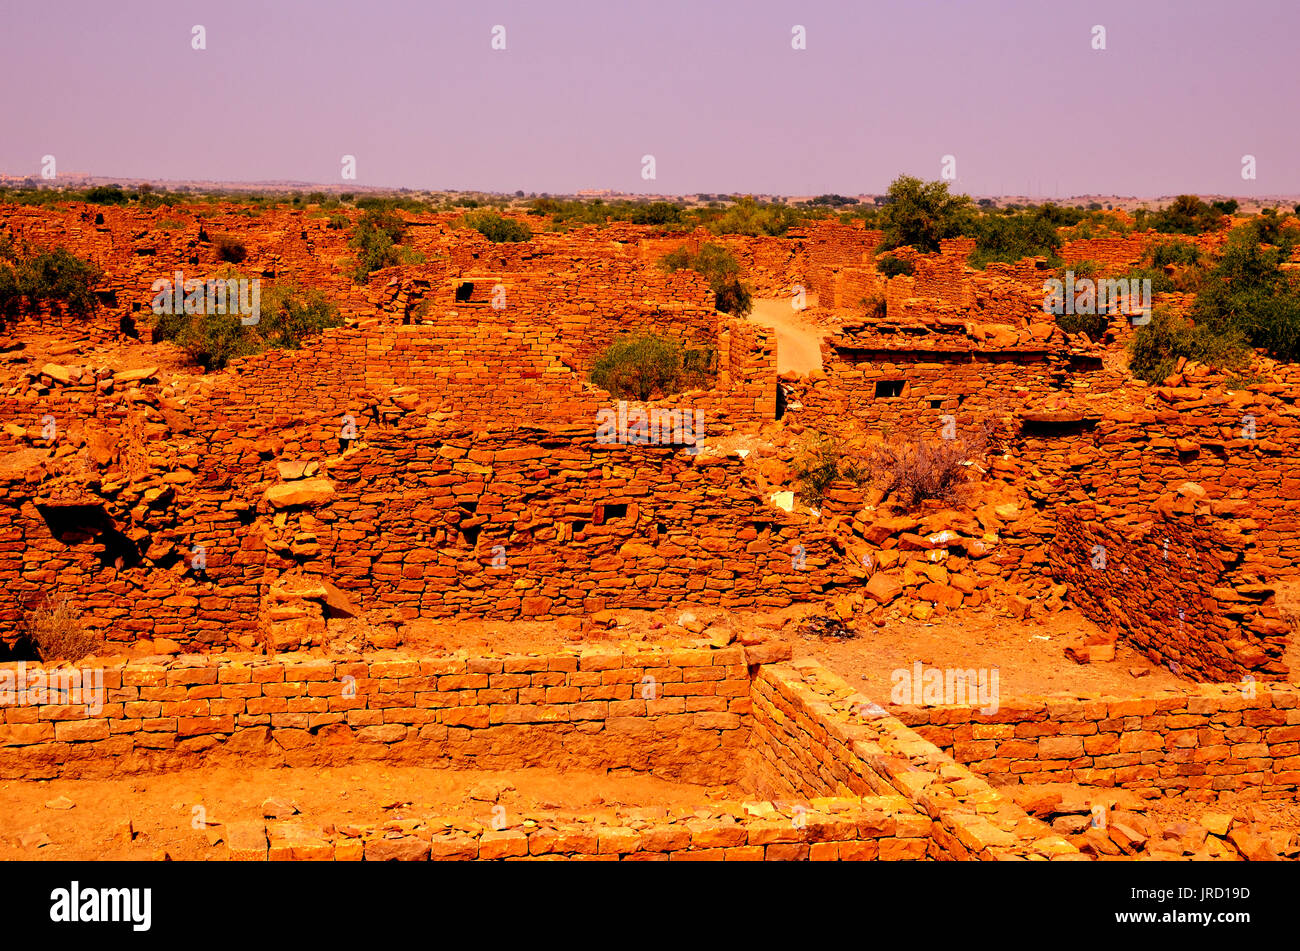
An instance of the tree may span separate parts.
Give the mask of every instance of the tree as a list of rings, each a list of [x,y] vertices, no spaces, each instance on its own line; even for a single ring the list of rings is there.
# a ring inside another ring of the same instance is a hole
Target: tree
[[[900,176],[890,185],[883,213],[885,236],[883,247],[888,250],[904,246],[911,246],[922,252],[938,252],[940,240],[961,234],[973,215],[972,203],[968,195],[950,195],[947,183],[940,181],[926,182],[910,176]]]
[[[666,254],[660,261],[660,267],[671,273],[683,269],[693,270],[705,277],[714,293],[718,310],[736,316],[745,316],[752,308],[752,291],[741,280],[741,268],[737,259],[723,245],[713,242],[705,242],[694,254],[683,245]]]

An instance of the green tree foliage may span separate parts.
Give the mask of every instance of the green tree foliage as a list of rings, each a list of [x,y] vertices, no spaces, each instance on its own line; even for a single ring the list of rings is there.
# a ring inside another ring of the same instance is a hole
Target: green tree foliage
[[[1275,357],[1291,361],[1300,357],[1300,283],[1280,268],[1287,252],[1281,247],[1260,244],[1250,229],[1237,229],[1230,236],[1216,265],[1206,276],[1191,312],[1194,321],[1221,336],[1242,336],[1252,347],[1262,348]]]
[[[669,272],[685,269],[696,271],[704,277],[715,294],[717,310],[737,316],[746,316],[752,309],[752,291],[741,279],[741,267],[735,256],[722,245],[715,242],[705,242],[694,254],[684,245],[666,254],[660,261],[660,267]]]
[[[1134,216],[1140,228],[1150,228],[1161,233],[1194,235],[1217,229],[1224,223],[1224,213],[1209,205],[1192,195],[1180,195],[1166,208],[1155,212],[1139,209]]]
[[[706,384],[714,369],[717,353],[707,348],[696,350],[684,348],[679,342],[662,337],[646,335],[618,339],[595,359],[591,373],[591,382],[609,391],[615,398],[644,401],[671,395],[694,386]]]
[[[910,176],[900,176],[889,186],[881,220],[885,233],[883,248],[888,250],[909,245],[923,252],[938,252],[940,239],[959,236],[968,228],[973,214],[972,203],[968,195],[950,195],[947,183],[940,181],[926,182]]]
[[[885,278],[891,278],[900,274],[914,275],[915,267],[913,262],[888,255],[876,258],[876,268]]]
[[[102,279],[102,273],[98,267],[62,248],[29,252],[19,249],[10,236],[0,234],[0,319],[11,319],[20,315],[24,301],[33,308],[46,307],[61,309],[70,314],[84,316],[93,311],[98,303],[92,288]]]
[[[699,219],[714,234],[734,234],[756,236],[762,235],[775,236],[785,234],[789,229],[806,219],[794,208],[781,204],[759,204],[752,197],[744,196],[729,207],[722,209],[697,212]]]
[[[354,281],[359,284],[364,283],[373,271],[400,263],[401,257],[397,247],[403,236],[406,228],[405,221],[394,212],[382,207],[370,206],[357,222],[350,245],[357,250],[357,261],[353,276]]]
[[[1057,252],[1062,244],[1051,212],[1037,208],[1008,214],[984,214],[972,220],[968,227],[977,241],[969,263],[978,268],[983,268],[990,262],[1012,263],[1026,257],[1046,257],[1052,264],[1059,260]]]
[[[1173,373],[1179,357],[1229,369],[1241,368],[1249,358],[1249,350],[1243,337],[1234,332],[1217,333],[1209,327],[1175,315],[1166,308],[1156,307],[1148,324],[1139,327],[1130,345],[1130,370],[1134,376],[1153,384],[1159,384]]]
[[[130,198],[117,184],[91,187],[85,194],[85,201],[89,203],[108,205],[123,205],[128,203]]]

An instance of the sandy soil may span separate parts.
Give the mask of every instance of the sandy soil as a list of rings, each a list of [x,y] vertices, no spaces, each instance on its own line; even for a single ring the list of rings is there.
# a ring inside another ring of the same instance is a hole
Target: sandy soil
[[[746,318],[756,324],[775,329],[777,333],[777,349],[778,373],[792,372],[802,376],[822,370],[821,339],[830,332],[813,324],[806,316],[806,311],[794,312],[789,298],[769,299],[753,298],[753,312]],[[807,298],[809,307],[816,306],[816,295],[811,295]]]
[[[1043,620],[1014,620],[986,611],[967,611],[924,623],[910,620],[876,629],[863,624],[856,635],[845,639],[797,637],[794,655],[814,657],[881,705],[889,706],[894,670],[911,668],[918,660],[927,667],[998,670],[999,697],[1037,697],[1055,693],[1077,694],[1087,692],[1124,697],[1144,696],[1163,688],[1184,689],[1187,684],[1122,644],[1113,662],[1079,665],[1064,656],[1063,649],[1079,633],[1096,630],[1091,621],[1070,610]],[[1146,671],[1141,677],[1133,677],[1132,671]]]
[[[218,767],[107,780],[5,781],[0,786],[0,859],[85,860],[144,860],[160,858],[159,849],[175,860],[219,859],[227,853],[221,841],[224,823],[262,820],[264,802],[272,797],[290,801],[299,811],[293,821],[328,830],[340,825],[379,826],[386,822],[433,817],[456,818],[491,824],[495,804],[503,805],[507,824],[544,816],[560,819],[581,816],[612,818],[628,809],[691,807],[718,800],[743,798],[751,791],[744,786],[710,787],[672,782],[647,775],[624,772],[564,771],[537,768],[506,771],[459,770],[360,763],[345,767],[312,769]],[[22,846],[18,838],[43,833],[49,844]],[[129,818],[136,835],[129,845],[118,831]]]

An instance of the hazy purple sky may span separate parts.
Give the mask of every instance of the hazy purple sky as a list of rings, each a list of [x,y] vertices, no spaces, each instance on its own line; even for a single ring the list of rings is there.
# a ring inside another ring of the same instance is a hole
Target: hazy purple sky
[[[371,0],[86,0],[7,3],[0,27],[0,173],[38,174],[42,155],[54,154],[60,172],[169,179],[340,181],[341,155],[356,155],[358,185],[560,192],[586,188],[668,193],[745,191],[786,194],[879,192],[900,172],[938,179],[942,155],[956,156],[957,189],[974,193],[1162,195],[1186,191],[1254,195],[1300,192],[1300,0],[650,0],[465,0],[455,3]],[[1247,152],[1257,157],[1258,178],[1243,182],[1240,163]],[[641,180],[641,155],[655,155],[657,180]],[[207,28],[207,50],[191,50],[191,26]],[[806,26],[807,50],[791,49],[793,25]],[[505,25],[507,50],[491,50],[491,29]],[[1107,50],[1090,48],[1095,24],[1106,27]]]

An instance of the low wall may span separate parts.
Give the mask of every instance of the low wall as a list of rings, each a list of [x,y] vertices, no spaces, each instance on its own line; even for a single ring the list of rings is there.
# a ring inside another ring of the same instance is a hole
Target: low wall
[[[615,821],[560,821],[543,815],[520,817],[515,827],[500,830],[458,820],[454,831],[446,831],[453,823],[433,819],[401,833],[356,828],[324,834],[294,822],[234,824],[228,832],[230,858],[242,860],[476,860],[561,859],[621,861],[776,861],[780,860],[855,861],[917,858],[924,855],[931,824],[900,796],[818,800],[814,807],[768,802],[715,802],[702,809],[679,809],[668,815],[649,817],[657,810],[634,810]]]
[[[24,697],[29,703],[0,705],[0,778],[21,779],[99,777],[224,762],[314,767],[365,759],[497,769],[533,766],[649,770],[660,776],[698,783],[722,783],[738,777],[748,739],[750,679],[744,648],[623,652],[590,650],[549,656],[419,657],[390,652],[348,660],[258,656],[184,657],[166,665],[132,662],[102,668],[102,704],[39,701],[70,699],[28,692],[16,681],[23,670],[27,686],[35,684],[33,668],[0,664],[0,697]]]
[[[758,761],[768,765],[766,782],[779,792],[799,790],[811,795],[902,795],[932,821],[926,856],[941,859],[1081,858],[1080,853],[1069,843],[990,788],[988,784],[814,662],[761,666],[753,686],[753,743]]]
[[[891,710],[902,721],[995,785],[1056,782],[1181,793],[1198,790],[1260,790],[1264,797],[1291,797],[1300,787],[1300,687],[1246,684],[1238,685],[1199,685],[1184,693],[1167,693],[1146,699],[1028,699],[1004,702],[996,713],[986,715],[966,705],[898,706]]]

